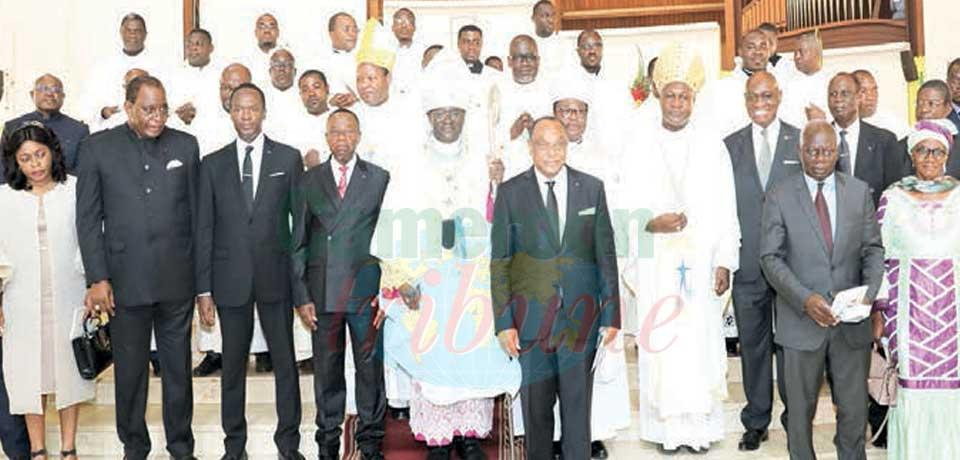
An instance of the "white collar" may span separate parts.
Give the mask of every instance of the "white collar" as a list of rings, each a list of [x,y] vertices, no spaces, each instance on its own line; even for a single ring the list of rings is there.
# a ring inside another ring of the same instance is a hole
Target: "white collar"
[[[548,178],[544,175],[534,166],[533,169],[539,185],[544,185],[548,181],[555,181],[555,187],[562,184],[565,184],[567,179],[567,167],[565,164],[558,173],[552,178]]]
[[[265,135],[262,130],[258,135],[252,142],[248,143],[237,137],[236,142],[238,152],[243,152],[243,147],[250,146],[254,146],[254,152],[263,152],[264,149]]]

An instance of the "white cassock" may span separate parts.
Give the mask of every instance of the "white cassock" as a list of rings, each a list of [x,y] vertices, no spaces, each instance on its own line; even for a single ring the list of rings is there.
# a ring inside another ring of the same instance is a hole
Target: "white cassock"
[[[781,119],[794,126],[802,127],[806,125],[807,119],[805,108],[812,103],[823,110],[829,119],[830,115],[827,101],[829,81],[831,77],[827,72],[821,70],[811,76],[795,70],[790,76],[785,76],[783,81],[778,80],[783,94],[781,105],[778,112]]]
[[[907,137],[912,131],[909,125],[904,118],[882,108],[878,108],[872,117],[861,119],[868,123],[891,132],[895,135],[898,140]]]
[[[122,89],[125,75],[131,69],[138,68],[146,71],[151,75],[160,79],[166,88],[170,83],[171,66],[167,62],[152,54],[146,47],[142,52],[135,56],[129,56],[121,50],[91,64],[92,70],[85,81],[80,98],[80,113],[83,121],[91,127],[91,132],[94,132],[94,126],[102,126],[103,119],[100,114],[102,108],[107,106],[118,105],[122,112],[125,96]],[[116,126],[123,122],[112,124]]]
[[[299,136],[295,131],[298,123],[292,121],[306,114],[298,88],[296,84],[283,91],[276,88],[271,84],[263,88],[265,94],[267,111],[263,127],[265,133],[275,141],[293,146]]]
[[[318,115],[309,114],[304,107],[300,113],[284,121],[287,127],[284,135],[289,141],[290,145],[299,150],[301,155],[305,157],[310,150],[316,150],[319,154],[321,162],[326,160],[329,155],[329,148],[325,137],[327,122],[332,109]]]
[[[360,100],[351,108],[357,115],[360,120],[361,139],[356,152],[365,160],[371,162],[389,171],[396,169],[396,161],[403,161],[403,157],[420,148],[426,133],[424,126],[425,116],[418,97],[391,93],[389,99],[379,106],[370,106]]]
[[[238,61],[248,68],[251,74],[252,82],[264,90],[269,86],[271,81],[270,74],[270,58],[274,52],[280,49],[289,49],[285,43],[279,43],[273,48],[264,54],[257,45],[255,41],[250,46],[246,53],[238,57]]]
[[[510,72],[504,72],[503,77],[498,85],[501,96],[501,103],[498,132],[501,137],[500,142],[504,147],[502,160],[505,168],[504,181],[528,169],[532,165],[528,146],[529,134],[525,129],[516,139],[510,140],[510,129],[519,116],[525,112],[529,113],[535,120],[541,117],[552,115],[552,108],[549,94],[550,82],[540,76],[531,83],[522,85],[515,82]]]
[[[684,212],[688,220],[687,228],[678,233],[646,235],[653,239],[653,252],[632,260],[622,274],[631,294],[637,296],[639,321],[660,326],[650,331],[642,330],[637,336],[638,347],[639,433],[642,440],[662,444],[669,449],[684,445],[700,449],[724,438],[724,418],[723,403],[727,396],[726,379],[727,362],[721,320],[725,299],[715,296],[713,289],[715,268],[726,267],[732,273],[738,268],[739,230],[731,165],[723,143],[706,131],[691,124],[677,133],[660,127],[637,133],[636,142],[646,146],[643,157],[633,157],[634,166],[625,169],[638,174],[624,187],[630,189],[627,196],[636,200],[632,207],[651,210],[652,217],[669,212]]]
[[[349,52],[331,49],[321,52],[316,58],[304,57],[298,65],[298,73],[312,69],[323,72],[328,82],[329,96],[332,97],[337,94],[350,93],[356,94],[356,54],[357,48]]]
[[[540,65],[538,75],[538,79],[542,78],[551,79],[556,78],[560,72],[574,61],[573,56],[575,52],[574,45],[563,39],[556,33],[552,34],[546,38],[540,37],[533,32],[529,35],[534,38],[538,48],[538,53],[540,57]],[[509,69],[505,69],[509,74]],[[506,61],[505,55],[503,60]]]
[[[197,68],[184,61],[172,74],[170,83],[166,83],[168,104],[170,108],[170,121],[178,123],[187,132],[199,138],[204,134],[195,123],[202,111],[210,111],[215,113],[222,110],[219,94],[219,82],[224,65],[218,61],[212,59],[206,66]],[[197,115],[190,125],[184,125],[175,112],[177,108],[188,103],[192,104],[196,110]],[[209,153],[201,150],[201,155]]]
[[[697,97],[696,103],[697,109],[694,117],[699,127],[713,129],[718,136],[722,139],[734,132],[741,129],[749,124],[751,120],[746,109],[745,100],[746,84],[749,77],[739,65],[730,74],[722,78],[708,82]]]
[[[397,50],[395,63],[391,75],[391,90],[395,93],[405,95],[417,92],[417,87],[422,73],[421,69],[422,55],[425,48],[422,44],[415,40],[409,47],[400,46]]]

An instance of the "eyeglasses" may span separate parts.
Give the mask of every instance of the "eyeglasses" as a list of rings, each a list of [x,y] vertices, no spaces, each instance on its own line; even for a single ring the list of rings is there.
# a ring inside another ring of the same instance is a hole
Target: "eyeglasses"
[[[169,109],[168,105],[164,104],[159,106],[153,106],[149,107],[139,106],[138,110],[143,117],[148,118],[166,118],[169,114]]]
[[[557,108],[557,115],[564,118],[575,117],[582,117],[587,115],[588,109],[564,108]]]
[[[929,148],[918,146],[911,152],[915,155],[920,159],[941,159],[947,156],[948,152],[944,149],[940,148]]]
[[[520,54],[522,55],[510,56],[510,59],[520,62],[535,62],[539,60],[539,56],[531,54]]]
[[[35,91],[44,94],[49,94],[58,95],[63,93],[63,89],[61,86],[40,84],[35,87]]]
[[[282,70],[286,70],[291,69],[294,67],[294,63],[290,62],[279,62],[275,63],[271,63],[270,66],[271,69]]]

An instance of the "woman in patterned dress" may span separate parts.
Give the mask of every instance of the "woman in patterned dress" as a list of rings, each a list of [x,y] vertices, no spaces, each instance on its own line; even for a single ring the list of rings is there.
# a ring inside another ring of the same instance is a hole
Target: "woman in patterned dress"
[[[30,441],[31,459],[46,459],[44,414],[49,396],[55,395],[60,418],[61,457],[76,460],[75,443],[79,403],[94,397],[94,382],[81,379],[71,348],[72,333],[83,315],[77,311],[82,308],[85,290],[85,280],[79,266],[79,254],[75,225],[75,178],[67,176],[62,151],[54,133],[39,123],[29,123],[9,134],[3,153],[7,185],[0,189],[0,215],[4,216],[0,231],[0,277],[3,289],[0,313],[3,341],[3,367],[12,414],[24,414]]]
[[[960,181],[945,174],[945,167],[953,140],[952,129],[948,120],[921,121],[908,139],[908,149],[916,174],[905,178],[890,187],[882,196],[878,210],[886,256],[886,273],[880,296],[887,295],[876,304],[879,313],[874,315],[875,338],[883,334],[888,341],[891,359],[896,363],[899,376],[896,402],[890,411],[888,442],[888,458],[902,460],[960,459],[960,364],[958,360],[958,343],[960,339],[960,309],[957,278],[960,274]]]

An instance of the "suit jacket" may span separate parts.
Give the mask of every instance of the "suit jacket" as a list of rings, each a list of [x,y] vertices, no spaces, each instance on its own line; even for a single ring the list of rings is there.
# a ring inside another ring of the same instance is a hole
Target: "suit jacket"
[[[82,139],[89,135],[89,130],[86,124],[61,113],[54,114],[47,119],[38,111],[34,111],[8,121],[4,125],[1,144],[5,144],[11,133],[25,123],[31,121],[39,121],[54,132],[61,146],[68,172],[74,174],[78,165],[77,154],[78,146]],[[0,184],[5,183],[3,162],[0,162]]]
[[[956,110],[954,110],[952,106],[951,109],[949,116],[948,114],[948,119],[953,122],[955,126],[956,126],[958,131],[960,131],[960,114],[958,114]]]
[[[80,161],[77,191],[77,232],[88,284],[110,279],[117,304],[121,306],[140,306],[159,302],[183,300],[194,296],[194,230],[196,221],[199,160],[198,144],[193,136],[167,127],[158,138],[151,140],[139,139],[134,131],[125,124],[89,137],[81,143],[79,150]]]
[[[197,289],[198,293],[211,292],[217,304],[223,306],[243,306],[252,299],[259,303],[275,303],[291,299],[290,284],[292,271],[290,253],[292,205],[293,193],[303,171],[302,157],[296,149],[265,137],[258,184],[252,212],[248,211],[243,194],[236,142],[232,142],[204,158],[200,167],[199,208],[197,231]]]
[[[331,156],[327,161],[305,173],[297,192],[295,202],[293,245],[293,298],[297,306],[312,302],[316,304],[319,311],[352,313],[367,306],[379,292],[381,270],[378,259],[370,254],[370,246],[390,176],[386,170],[358,158],[343,199],[339,197],[333,175],[331,162],[335,161]]]
[[[777,293],[775,304],[777,333],[775,339],[778,344],[795,349],[812,350],[819,348],[828,336],[828,330],[817,325],[804,311],[804,301],[815,292],[831,303],[836,292],[863,285],[869,286],[866,299],[872,302],[878,292],[884,268],[884,252],[870,189],[863,181],[842,173],[836,173],[836,217],[833,253],[828,252],[820,227],[813,201],[802,174],[793,176],[782,182],[767,194],[763,209],[761,247],[761,264],[764,274]],[[872,340],[871,322],[866,320],[856,324],[841,323],[837,328],[851,347],[867,346]]]
[[[861,120],[854,176],[868,184],[871,189],[874,207],[878,203],[881,196],[888,186],[900,180],[905,174],[903,156],[898,148],[895,135],[889,131],[877,127]]]
[[[945,166],[946,171],[946,175],[956,178],[960,178],[960,134],[954,136],[954,141]],[[905,157],[905,171],[904,175],[913,175],[916,173],[907,144],[907,139],[903,138],[898,143],[898,151]]]
[[[762,278],[759,260],[761,215],[764,199],[764,191],[770,189],[786,177],[802,172],[799,155],[800,130],[782,121],[767,184],[762,186],[756,164],[756,155],[754,149],[752,123],[724,139],[731,161],[736,192],[738,218],[741,232],[740,265],[733,282],[740,283],[754,282]]]
[[[491,237],[491,286],[497,332],[516,327],[522,340],[546,339],[571,330],[578,332],[577,339],[590,346],[594,345],[599,327],[620,327],[618,272],[614,239],[603,183],[597,178],[567,167],[568,181],[566,217],[562,241],[558,241],[547,221],[547,213],[533,167],[503,183],[497,193]]]

